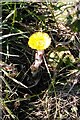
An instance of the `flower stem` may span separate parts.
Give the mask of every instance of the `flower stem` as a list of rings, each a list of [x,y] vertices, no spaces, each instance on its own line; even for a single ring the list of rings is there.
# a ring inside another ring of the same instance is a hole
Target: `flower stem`
[[[43,61],[44,50],[37,50],[35,54],[35,61],[34,62],[31,66],[31,72],[34,73],[36,72]]]

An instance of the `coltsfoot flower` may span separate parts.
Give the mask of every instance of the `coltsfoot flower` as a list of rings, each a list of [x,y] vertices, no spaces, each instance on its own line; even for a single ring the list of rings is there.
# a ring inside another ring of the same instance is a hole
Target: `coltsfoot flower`
[[[51,43],[51,39],[47,33],[41,32],[36,32],[30,36],[28,43],[29,47],[33,48],[31,49],[36,49],[35,57],[35,61],[34,62],[31,66],[31,71],[33,74],[37,73],[36,70],[37,72],[39,67],[43,61],[44,50],[49,47],[49,46]]]
[[[47,48],[48,48],[51,43],[51,39],[47,33],[41,32],[36,32],[30,36],[28,43],[29,47],[31,47],[33,49],[39,50],[43,50]]]

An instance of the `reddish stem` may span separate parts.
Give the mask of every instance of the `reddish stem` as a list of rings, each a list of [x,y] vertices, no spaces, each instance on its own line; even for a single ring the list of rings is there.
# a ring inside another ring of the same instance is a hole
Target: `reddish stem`
[[[39,67],[43,61],[43,58],[44,50],[37,50],[35,54],[35,60],[31,67],[31,71],[34,72],[37,70],[38,70]]]

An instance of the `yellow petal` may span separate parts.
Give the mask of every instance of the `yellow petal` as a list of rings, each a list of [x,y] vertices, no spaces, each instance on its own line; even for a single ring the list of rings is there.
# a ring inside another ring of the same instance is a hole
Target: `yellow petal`
[[[31,47],[33,49],[39,50],[43,50],[47,48],[48,48],[51,43],[51,39],[47,33],[41,32],[37,32],[33,34],[32,34],[29,39],[28,43],[29,47]]]

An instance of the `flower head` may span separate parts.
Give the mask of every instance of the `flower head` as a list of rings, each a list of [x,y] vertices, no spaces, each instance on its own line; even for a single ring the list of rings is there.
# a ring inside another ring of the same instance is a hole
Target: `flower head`
[[[41,32],[37,32],[33,34],[32,34],[29,39],[28,43],[29,47],[31,47],[33,49],[39,50],[43,50],[49,47],[50,43],[51,43],[51,39],[47,33]]]

